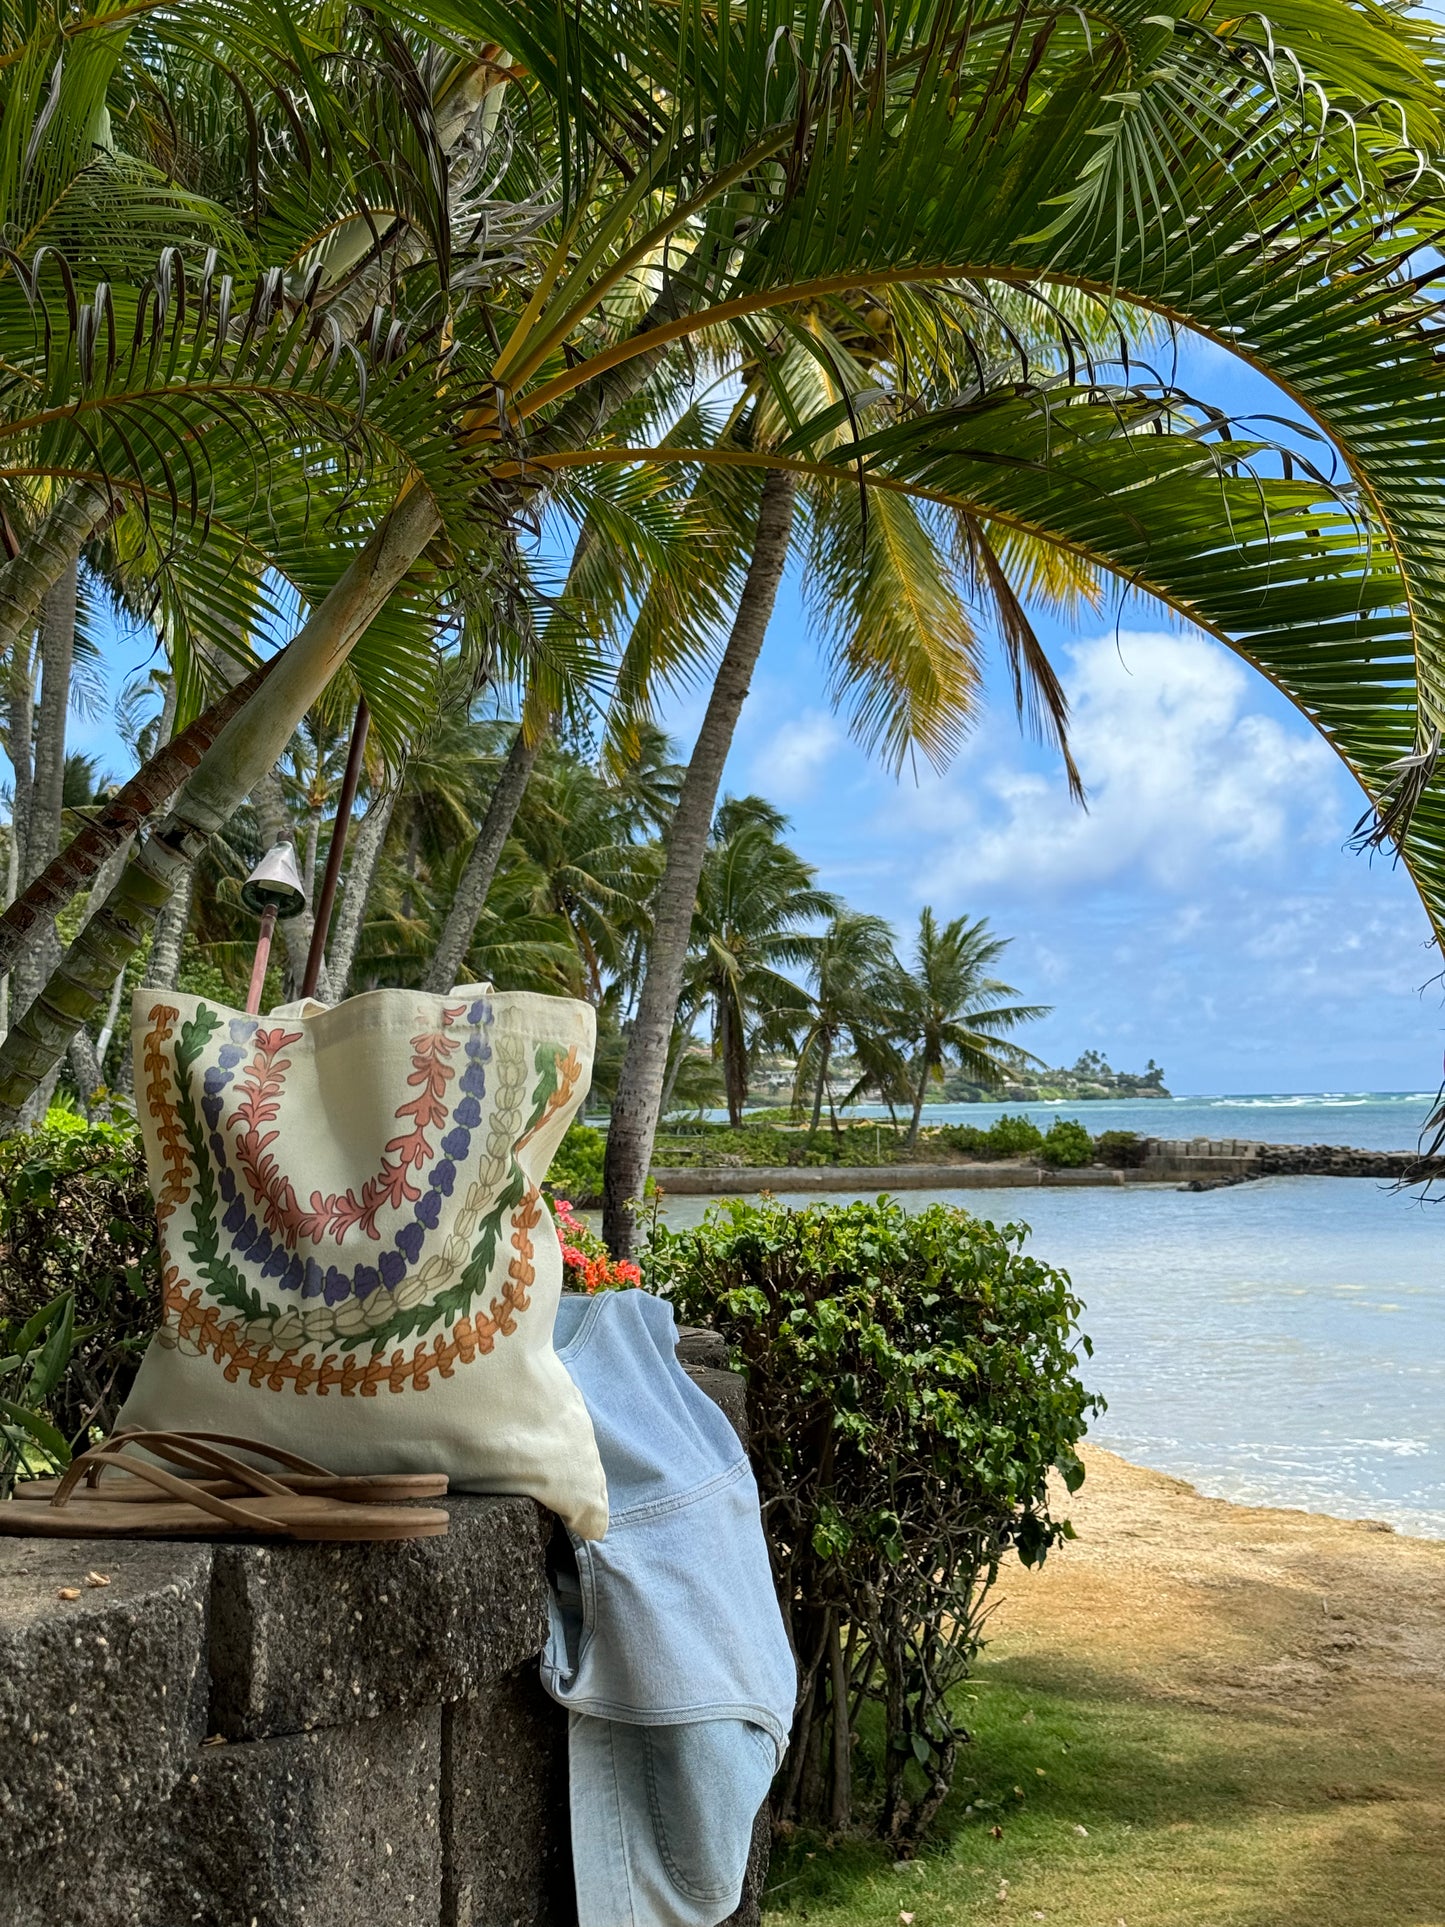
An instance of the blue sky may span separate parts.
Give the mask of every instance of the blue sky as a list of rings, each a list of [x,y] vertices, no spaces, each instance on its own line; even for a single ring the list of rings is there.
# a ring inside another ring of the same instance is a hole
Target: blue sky
[[[1177,1093],[1434,1088],[1439,1079],[1445,1012],[1425,915],[1403,871],[1344,851],[1364,801],[1344,766],[1283,698],[1225,648],[1136,598],[1075,628],[1043,620],[1038,626],[1071,696],[1075,752],[1091,797],[1087,815],[1069,802],[1056,759],[1021,736],[999,660],[991,661],[986,714],[955,765],[942,777],[923,767],[896,781],[868,762],[827,707],[818,657],[794,578],[785,585],[728,767],[726,788],[761,791],[791,812],[794,846],[817,867],[821,883],[907,932],[926,902],[942,916],[983,916],[1013,940],[1004,973],[1028,999],[1055,1007],[1026,1040],[1047,1061],[1071,1063],[1083,1048],[1101,1049],[1118,1068],[1140,1068],[1153,1055]],[[1295,413],[1283,397],[1221,350],[1195,343],[1179,359],[1180,384],[1233,412]],[[701,701],[685,701],[667,719],[689,744]]]
[[[1343,850],[1363,803],[1347,771],[1281,696],[1219,645],[1136,599],[1072,628],[1044,620],[1038,626],[1072,698],[1074,747],[1091,797],[1087,815],[1070,804],[1054,757],[1023,738],[996,658],[979,727],[947,774],[921,768],[896,781],[868,761],[830,712],[795,578],[786,582],[726,773],[728,790],[763,792],[791,812],[794,845],[852,905],[888,916],[904,938],[925,902],[943,916],[985,916],[1012,941],[1005,973],[1029,1001],[1055,1006],[1026,1041],[1050,1062],[1071,1062],[1085,1047],[1103,1050],[1120,1069],[1158,1059],[1176,1093],[1434,1088],[1439,1078],[1445,1014],[1425,917],[1403,872]],[[1276,393],[1222,351],[1196,344],[1180,355],[1180,383],[1233,412],[1293,412]],[[115,772],[126,763],[108,715],[75,716],[72,746],[96,749]],[[116,688],[147,662],[146,637],[113,638],[106,667]],[[689,695],[664,718],[689,749],[702,703]]]

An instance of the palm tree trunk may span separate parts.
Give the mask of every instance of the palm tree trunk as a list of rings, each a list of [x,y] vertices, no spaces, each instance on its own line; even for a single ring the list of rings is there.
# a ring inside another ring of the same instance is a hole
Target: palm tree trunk
[[[0,1047],[0,1132],[10,1126],[29,1095],[61,1060],[77,1027],[90,1022],[105,1001],[116,974],[139,947],[185,867],[279,758],[291,734],[441,525],[439,512],[430,492],[418,484],[401,498],[276,662],[262,689],[232,718],[203,757],[171,816],[132,858],[103,910],[90,920],[52,977]]]
[[[103,1078],[106,1057],[116,1028],[125,981],[125,973],[123,969],[115,979],[101,1029],[95,1043],[95,1056]]]
[[[27,848],[33,778],[34,688],[35,657],[32,637],[22,637],[11,660],[8,693],[8,740],[13,772],[11,844],[8,865],[8,894],[12,903],[28,881]]]
[[[927,1086],[933,1067],[925,1050],[921,1072],[914,1103],[910,1128],[906,1142],[910,1148],[916,1143],[920,1126],[921,1113],[925,1100]]]
[[[667,836],[667,862],[654,905],[651,950],[611,1114],[607,1138],[603,1236],[616,1255],[630,1255],[634,1241],[632,1205],[642,1195],[655,1137],[670,1039],[683,983],[697,892],[723,770],[775,603],[789,550],[796,502],[796,481],[790,472],[770,469],[764,481],[750,564],[728,641]]]
[[[78,600],[78,562],[71,561],[44,599],[41,627],[41,688],[36,720],[33,777],[26,850],[26,884],[57,855],[61,840],[66,735]]]
[[[146,988],[175,989],[178,983],[184,941],[189,925],[194,892],[194,864],[186,863],[183,876],[178,877],[157,919],[150,953],[143,981]]]
[[[321,822],[321,813],[318,808],[308,809],[302,864],[302,874],[308,900],[314,902],[318,851]]]
[[[32,746],[34,719],[34,659],[33,638],[27,634],[18,641],[9,666],[7,700],[7,728],[9,752],[13,772],[11,820],[6,870],[6,914],[8,919],[22,891],[26,874],[26,848],[32,779]],[[0,1041],[8,1031],[13,995],[9,972],[13,951],[0,954]]]
[[[125,847],[147,819],[170,801],[192,773],[224,727],[259,690],[280,657],[260,666],[157,752],[77,835],[68,846],[14,899],[0,920],[0,971],[8,968],[28,935],[42,917],[60,909],[90,876],[96,876],[113,854]]]
[[[827,1085],[831,1051],[831,1039],[825,1033],[822,1041],[820,1065],[815,1088],[814,1100],[809,1132],[810,1144],[818,1129],[824,1096]]]
[[[669,1049],[669,1062],[659,1109],[659,1117],[667,1116],[671,1107],[673,1096],[690,1040],[688,1031],[677,1027]]]
[[[347,995],[368,900],[398,797],[401,777],[399,773],[392,787],[374,796],[353,837],[340,910],[335,925],[327,961],[332,988],[337,998]]]
[[[426,990],[446,993],[457,983],[488,893],[540,751],[554,724],[550,716],[529,742],[526,733],[528,703],[524,700],[521,721],[460,879],[423,986]],[[561,596],[565,597],[577,580],[596,537],[585,525],[575,544]]]
[[[103,524],[111,510],[111,500],[103,490],[85,484],[67,488],[38,527],[22,541],[18,553],[0,567],[0,656],[10,650],[35,624],[45,597],[76,564],[81,549]]]
[[[740,1129],[747,1092],[746,1075],[746,1051],[740,1012],[730,991],[725,990],[721,999],[720,1018],[720,1039],[730,1126]]]
[[[71,1060],[81,1092],[106,1083],[104,1071],[106,1057],[116,1024],[126,975],[123,970],[116,975],[100,1031],[92,1047],[86,1028],[79,1029],[72,1043]],[[89,897],[87,917],[96,914],[103,906],[129,859],[130,839],[101,864]],[[173,683],[167,699],[167,711],[174,716],[174,687]],[[162,731],[169,728],[169,719],[163,716]],[[84,1080],[88,1076],[94,1079],[88,1086]]]
[[[424,990],[445,993],[456,984],[464,961],[543,741],[541,734],[529,744],[524,727],[519,725],[507,758],[498,777],[483,820],[466,863],[423,984]]]
[[[314,930],[314,916],[310,903],[311,881],[303,872],[303,881],[309,902],[299,913],[280,922],[279,929],[286,959],[285,996],[289,999],[299,994]],[[263,847],[268,849],[280,841],[294,841],[294,831],[278,774],[273,768],[252,790],[251,799],[255,811]],[[331,1002],[330,974],[323,963],[316,992],[320,1001]]]
[[[87,1030],[80,1028],[70,1041],[69,1056],[80,1102],[88,1117],[95,1118],[104,1110],[108,1116],[109,1106],[95,1100],[104,1083],[98,1057]]]
[[[45,596],[41,608],[40,642],[41,682],[36,714],[32,781],[28,813],[24,880],[26,884],[58,854],[62,827],[66,729],[70,700],[78,592],[78,561],[72,559]],[[12,975],[12,992],[18,1009],[25,1010],[60,959],[60,945],[53,918],[44,918]],[[32,1095],[21,1115],[22,1124],[39,1123],[53,1094],[58,1064]]]

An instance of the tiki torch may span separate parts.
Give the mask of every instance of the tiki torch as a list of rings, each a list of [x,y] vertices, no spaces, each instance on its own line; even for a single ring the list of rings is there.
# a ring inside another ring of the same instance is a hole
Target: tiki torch
[[[261,919],[246,1007],[247,1014],[258,1014],[276,920],[295,916],[305,909],[307,901],[293,845],[287,840],[274,844],[242,885],[240,892],[242,904]]]

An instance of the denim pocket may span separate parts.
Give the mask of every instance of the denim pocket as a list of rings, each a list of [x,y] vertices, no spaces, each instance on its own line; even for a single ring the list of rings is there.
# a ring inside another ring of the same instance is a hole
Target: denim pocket
[[[714,1720],[684,1725],[640,1727],[645,1752],[648,1794],[658,1852],[673,1887],[691,1900],[714,1903],[736,1900],[743,1884],[756,1816],[768,1792],[774,1774],[775,1748],[767,1733],[743,1720]]]

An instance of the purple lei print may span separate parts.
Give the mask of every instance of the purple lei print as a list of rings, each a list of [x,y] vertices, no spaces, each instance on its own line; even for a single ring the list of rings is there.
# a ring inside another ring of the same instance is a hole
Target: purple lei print
[[[381,1286],[394,1291],[421,1258],[426,1233],[439,1225],[443,1199],[452,1196],[459,1167],[470,1153],[471,1135],[481,1121],[481,1102],[486,1090],[485,1066],[493,1054],[487,1037],[494,1015],[487,999],[476,999],[465,1011],[468,1028],[458,1086],[460,1097],[451,1112],[451,1127],[441,1141],[441,1155],[432,1165],[425,1190],[414,1206],[412,1219],[398,1230],[391,1248],[380,1254],[375,1264],[360,1264],[348,1271],[334,1264],[323,1268],[314,1257],[292,1253],[259,1224],[241,1191],[229,1157],[229,1145],[221,1126],[222,1096],[243,1061],[259,1024],[255,1018],[230,1019],[230,1041],[221,1047],[216,1064],[205,1071],[200,1108],[207,1124],[218,1189],[226,1208],[221,1222],[235,1256],[261,1268],[261,1277],[276,1280],[279,1290],[336,1305],[353,1296],[364,1298]]]

